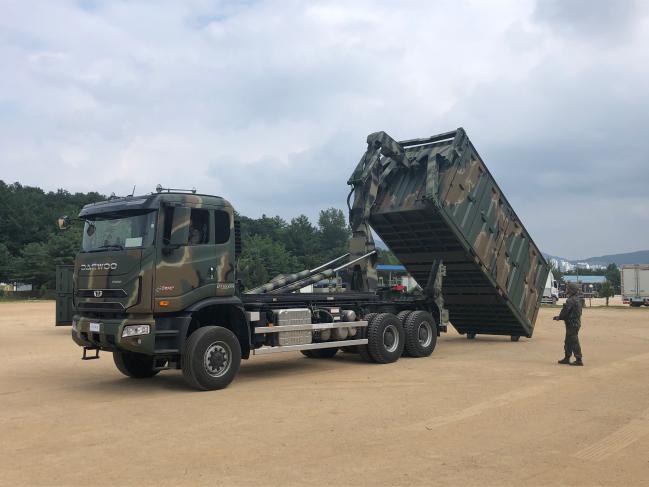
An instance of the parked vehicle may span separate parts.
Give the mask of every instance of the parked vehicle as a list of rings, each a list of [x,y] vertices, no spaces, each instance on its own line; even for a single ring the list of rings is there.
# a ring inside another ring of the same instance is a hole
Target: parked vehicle
[[[621,278],[622,294],[629,302],[630,306],[638,307],[644,305],[649,306],[649,264],[635,264],[633,265],[623,265],[621,268]]]
[[[559,298],[559,293],[558,282],[554,278],[553,272],[549,271],[542,297],[541,302],[547,304],[556,304]]]
[[[83,359],[98,359],[100,351],[112,352],[116,367],[128,377],[149,378],[166,369],[181,369],[188,384],[198,389],[223,389],[234,379],[242,359],[275,352],[300,351],[310,359],[332,358],[338,350],[357,351],[367,362],[393,363],[404,353],[412,357],[426,357],[434,351],[439,333],[446,331],[449,323],[472,339],[477,333],[509,335],[514,342],[521,336],[531,337],[549,268],[462,129],[429,138],[397,142],[381,131],[368,137],[368,148],[349,181],[350,221],[353,233],[349,253],[313,269],[279,277],[247,292],[237,270],[243,244],[232,204],[221,197],[159,187],[148,195],[112,199],[85,206],[77,217],[84,222],[83,240],[75,261],[72,285],[61,285],[56,321],[72,323],[72,339],[83,348]],[[410,272],[422,289],[420,294],[403,294],[377,289],[376,253],[370,225]],[[295,292],[346,270],[347,281],[334,292]],[[70,218],[61,217],[59,227],[69,228]]]

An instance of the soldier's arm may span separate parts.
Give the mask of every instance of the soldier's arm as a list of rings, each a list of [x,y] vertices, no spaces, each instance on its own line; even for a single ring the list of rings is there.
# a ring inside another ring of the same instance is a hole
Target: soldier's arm
[[[574,305],[574,303],[572,299],[568,299],[564,304],[558,317],[559,320],[564,320],[564,321],[570,317],[571,316]]]

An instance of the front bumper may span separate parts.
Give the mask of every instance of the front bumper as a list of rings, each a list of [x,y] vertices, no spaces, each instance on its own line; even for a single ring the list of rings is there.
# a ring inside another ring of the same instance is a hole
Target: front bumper
[[[108,351],[123,350],[153,355],[155,347],[155,319],[150,315],[135,316],[122,319],[111,319],[89,318],[75,314],[72,325],[72,338],[79,346],[99,349]],[[150,325],[150,333],[145,335],[122,338],[122,334],[124,327],[130,325]]]

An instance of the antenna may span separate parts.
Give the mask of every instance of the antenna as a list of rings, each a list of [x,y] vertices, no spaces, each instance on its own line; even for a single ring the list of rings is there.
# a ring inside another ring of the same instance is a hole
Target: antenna
[[[134,195],[135,190],[136,186],[135,184],[133,187],[133,189],[131,195],[132,198]]]

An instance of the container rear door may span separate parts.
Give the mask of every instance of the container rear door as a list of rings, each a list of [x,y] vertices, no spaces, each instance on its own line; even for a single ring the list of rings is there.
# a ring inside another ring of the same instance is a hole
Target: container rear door
[[[642,297],[649,297],[649,266],[642,266],[637,269],[638,275],[638,294]]]
[[[73,274],[74,266],[70,265],[58,265],[56,269],[56,326],[71,325],[73,316],[75,312],[73,301]]]
[[[622,270],[622,294],[628,297],[632,297],[637,295],[637,281],[636,277],[637,267],[623,267]]]

